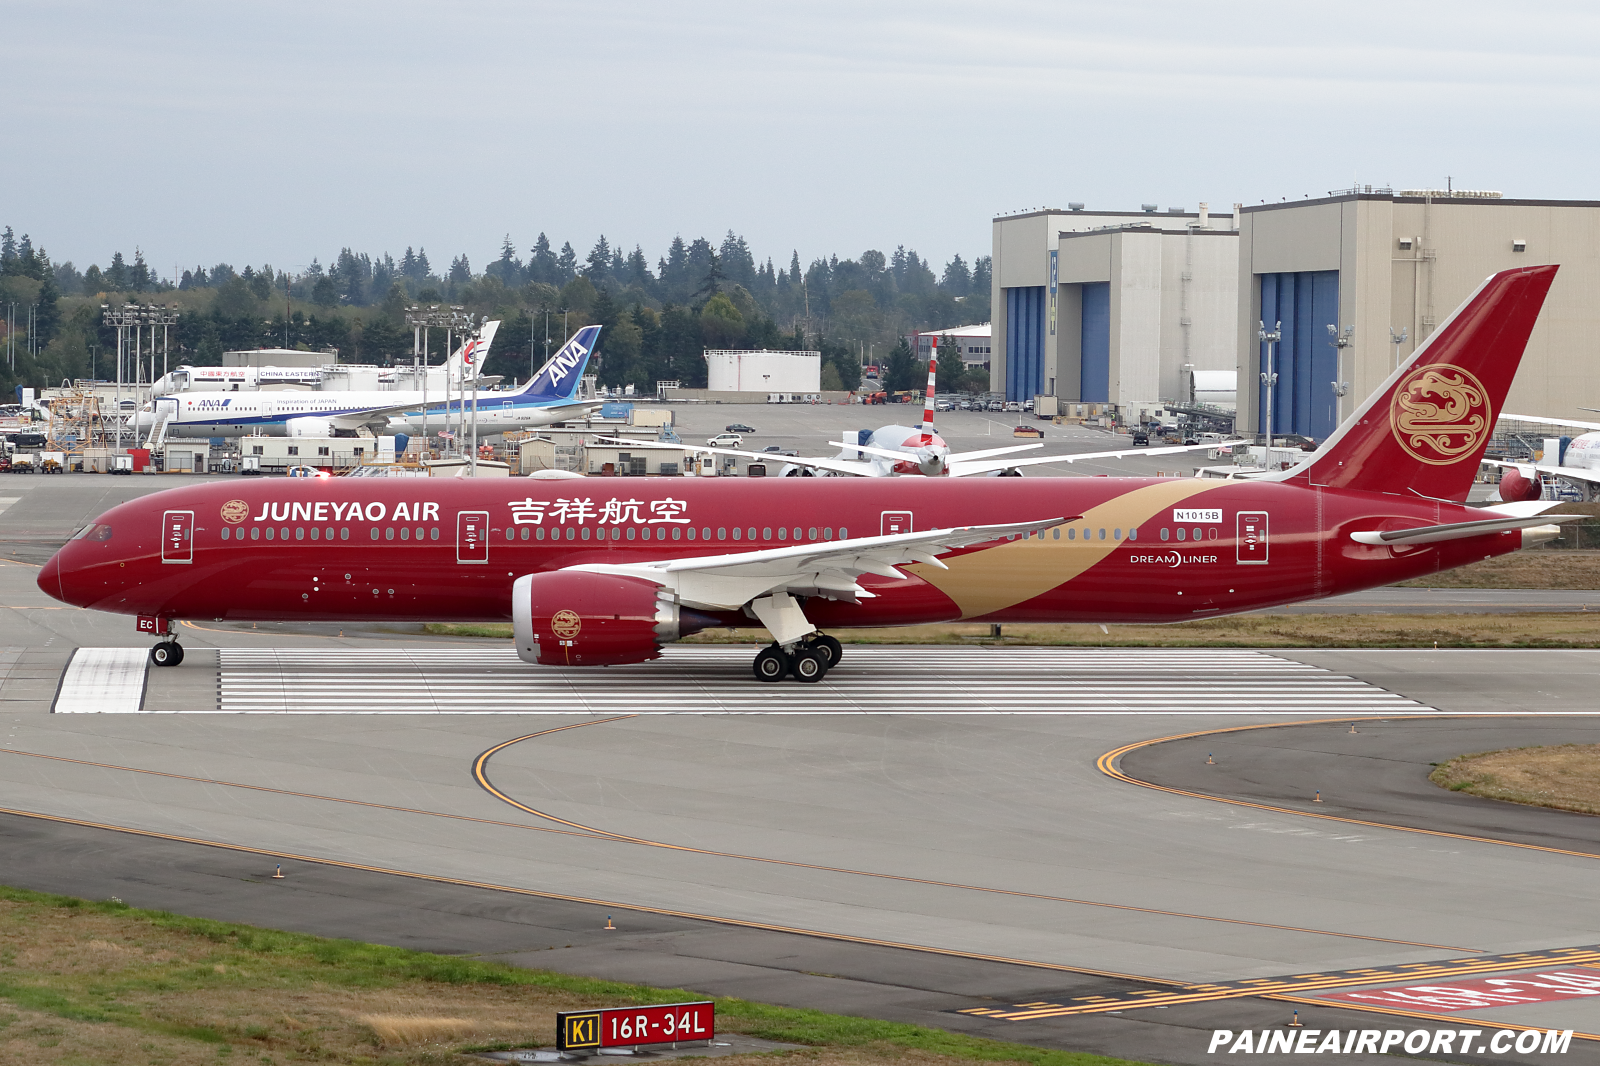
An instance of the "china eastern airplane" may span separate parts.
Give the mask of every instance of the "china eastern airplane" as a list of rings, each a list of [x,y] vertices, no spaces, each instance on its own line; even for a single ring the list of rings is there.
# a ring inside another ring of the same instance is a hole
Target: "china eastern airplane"
[[[1021,467],[1084,460],[1156,455],[1193,450],[1216,445],[1160,447],[1003,459],[997,457],[1043,448],[1042,444],[1024,444],[955,454],[934,429],[937,338],[932,338],[935,344],[929,363],[922,421],[915,427],[892,425],[858,432],[856,441],[829,442],[842,450],[833,458],[786,457],[780,477],[885,477],[911,475],[960,477],[977,475],[1021,476]],[[772,453],[708,446],[665,445],[658,442],[616,437],[607,439],[639,448],[667,448],[680,451],[734,456],[769,462],[776,458]]]
[[[199,392],[155,399],[152,410],[141,411],[138,425],[144,430],[165,416],[168,437],[223,437],[262,434],[271,436],[322,437],[354,434],[363,427],[384,432],[418,433],[423,429],[424,394],[420,391],[242,392]],[[498,433],[545,425],[580,416],[599,404],[578,399],[582,375],[601,327],[591,326],[579,330],[520,390],[478,393],[477,418],[480,433]],[[456,419],[464,405],[461,396],[432,393],[426,404],[427,420],[431,427],[444,428],[446,415]],[[489,322],[480,344],[467,344],[453,357],[465,365],[474,359],[474,352],[485,353],[497,322]]]
[[[160,636],[150,655],[158,665],[182,661],[172,623],[186,619],[283,621],[396,620],[511,621],[518,656],[546,667],[596,666],[653,660],[664,644],[709,627],[763,625],[773,639],[753,660],[758,680],[817,682],[840,657],[840,644],[824,630],[950,622],[1152,623],[1207,618],[1356,591],[1433,573],[1551,539],[1569,516],[1541,517],[1542,503],[1475,508],[1464,505],[1495,421],[1557,268],[1540,266],[1502,272],[1486,280],[1317,450],[1291,469],[1248,481],[1158,477],[813,479],[791,484],[772,479],[282,479],[209,483],[164,491],[116,506],[74,535],[40,570],[40,589],[67,604],[136,616],[139,630]]]

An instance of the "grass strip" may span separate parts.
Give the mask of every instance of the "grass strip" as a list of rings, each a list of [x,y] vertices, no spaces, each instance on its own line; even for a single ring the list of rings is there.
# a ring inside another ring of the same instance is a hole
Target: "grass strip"
[[[0,886],[0,1021],[0,1062],[158,1061],[176,1066],[216,1062],[219,1053],[247,1052],[265,1062],[413,1064],[440,1062],[460,1051],[553,1044],[555,1011],[703,998],[693,991],[635,985],[513,966],[490,959],[456,957],[131,908],[116,900],[97,902]],[[1008,1062],[1050,1066],[1139,1066],[1119,1059],[988,1040],[927,1027],[782,1007],[725,997],[716,999],[720,1029],[807,1047],[777,1054],[820,1066],[858,1066]]]
[[[1526,612],[1495,614],[1368,614],[1244,615],[1159,625],[1004,624],[1000,640],[993,639],[988,624],[942,624],[876,629],[834,629],[828,631],[845,644],[997,645],[1076,647],[1359,648],[1600,648],[1600,596],[1597,592],[1594,612]],[[709,630],[684,639],[685,644],[764,644],[770,641],[764,629]],[[430,624],[424,628],[434,634],[510,639],[510,625],[478,625]]]
[[[1429,778],[1441,787],[1491,799],[1593,815],[1600,814],[1600,744],[1567,744],[1502,750],[1462,755],[1438,765]]]

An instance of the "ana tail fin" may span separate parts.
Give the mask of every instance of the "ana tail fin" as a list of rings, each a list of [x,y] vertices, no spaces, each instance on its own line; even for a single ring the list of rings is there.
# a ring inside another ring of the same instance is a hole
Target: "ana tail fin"
[[[1488,278],[1364,404],[1332,434],[1307,463],[1279,476],[1277,480],[1305,480],[1311,485],[1389,493],[1413,493],[1429,498],[1465,501],[1507,393],[1558,267],[1550,265],[1502,271]]]
[[[593,324],[581,329],[558,350],[516,395],[520,399],[532,401],[560,402],[570,400],[576,396],[601,327]]]

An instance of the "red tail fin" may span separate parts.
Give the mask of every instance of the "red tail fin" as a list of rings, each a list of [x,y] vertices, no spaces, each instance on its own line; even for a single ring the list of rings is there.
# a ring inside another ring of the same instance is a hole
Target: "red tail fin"
[[[1312,485],[1391,493],[1415,493],[1426,497],[1465,501],[1505,398],[1558,266],[1550,265],[1501,272],[1488,278],[1366,402],[1318,450],[1307,465],[1290,473],[1289,480],[1307,479]]]

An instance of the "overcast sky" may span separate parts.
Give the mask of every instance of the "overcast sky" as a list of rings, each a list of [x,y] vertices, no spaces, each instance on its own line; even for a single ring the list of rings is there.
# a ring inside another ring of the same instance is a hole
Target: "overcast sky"
[[[963,2],[581,2],[286,0],[273,4],[0,1],[7,48],[0,69],[6,152],[0,168],[0,226],[9,224],[81,268],[138,245],[158,271],[222,260],[298,269],[345,246],[378,254],[424,245],[437,269],[462,251],[480,271],[509,232],[523,256],[540,230],[586,253],[598,234],[657,259],[673,236],[744,234],[758,258],[858,253],[903,243],[936,260],[987,253],[994,214],[1077,201],[1108,210],[1278,201],[1359,183],[1503,189],[1508,196],[1599,199],[1600,13],[1594,3],[1423,3]]]

